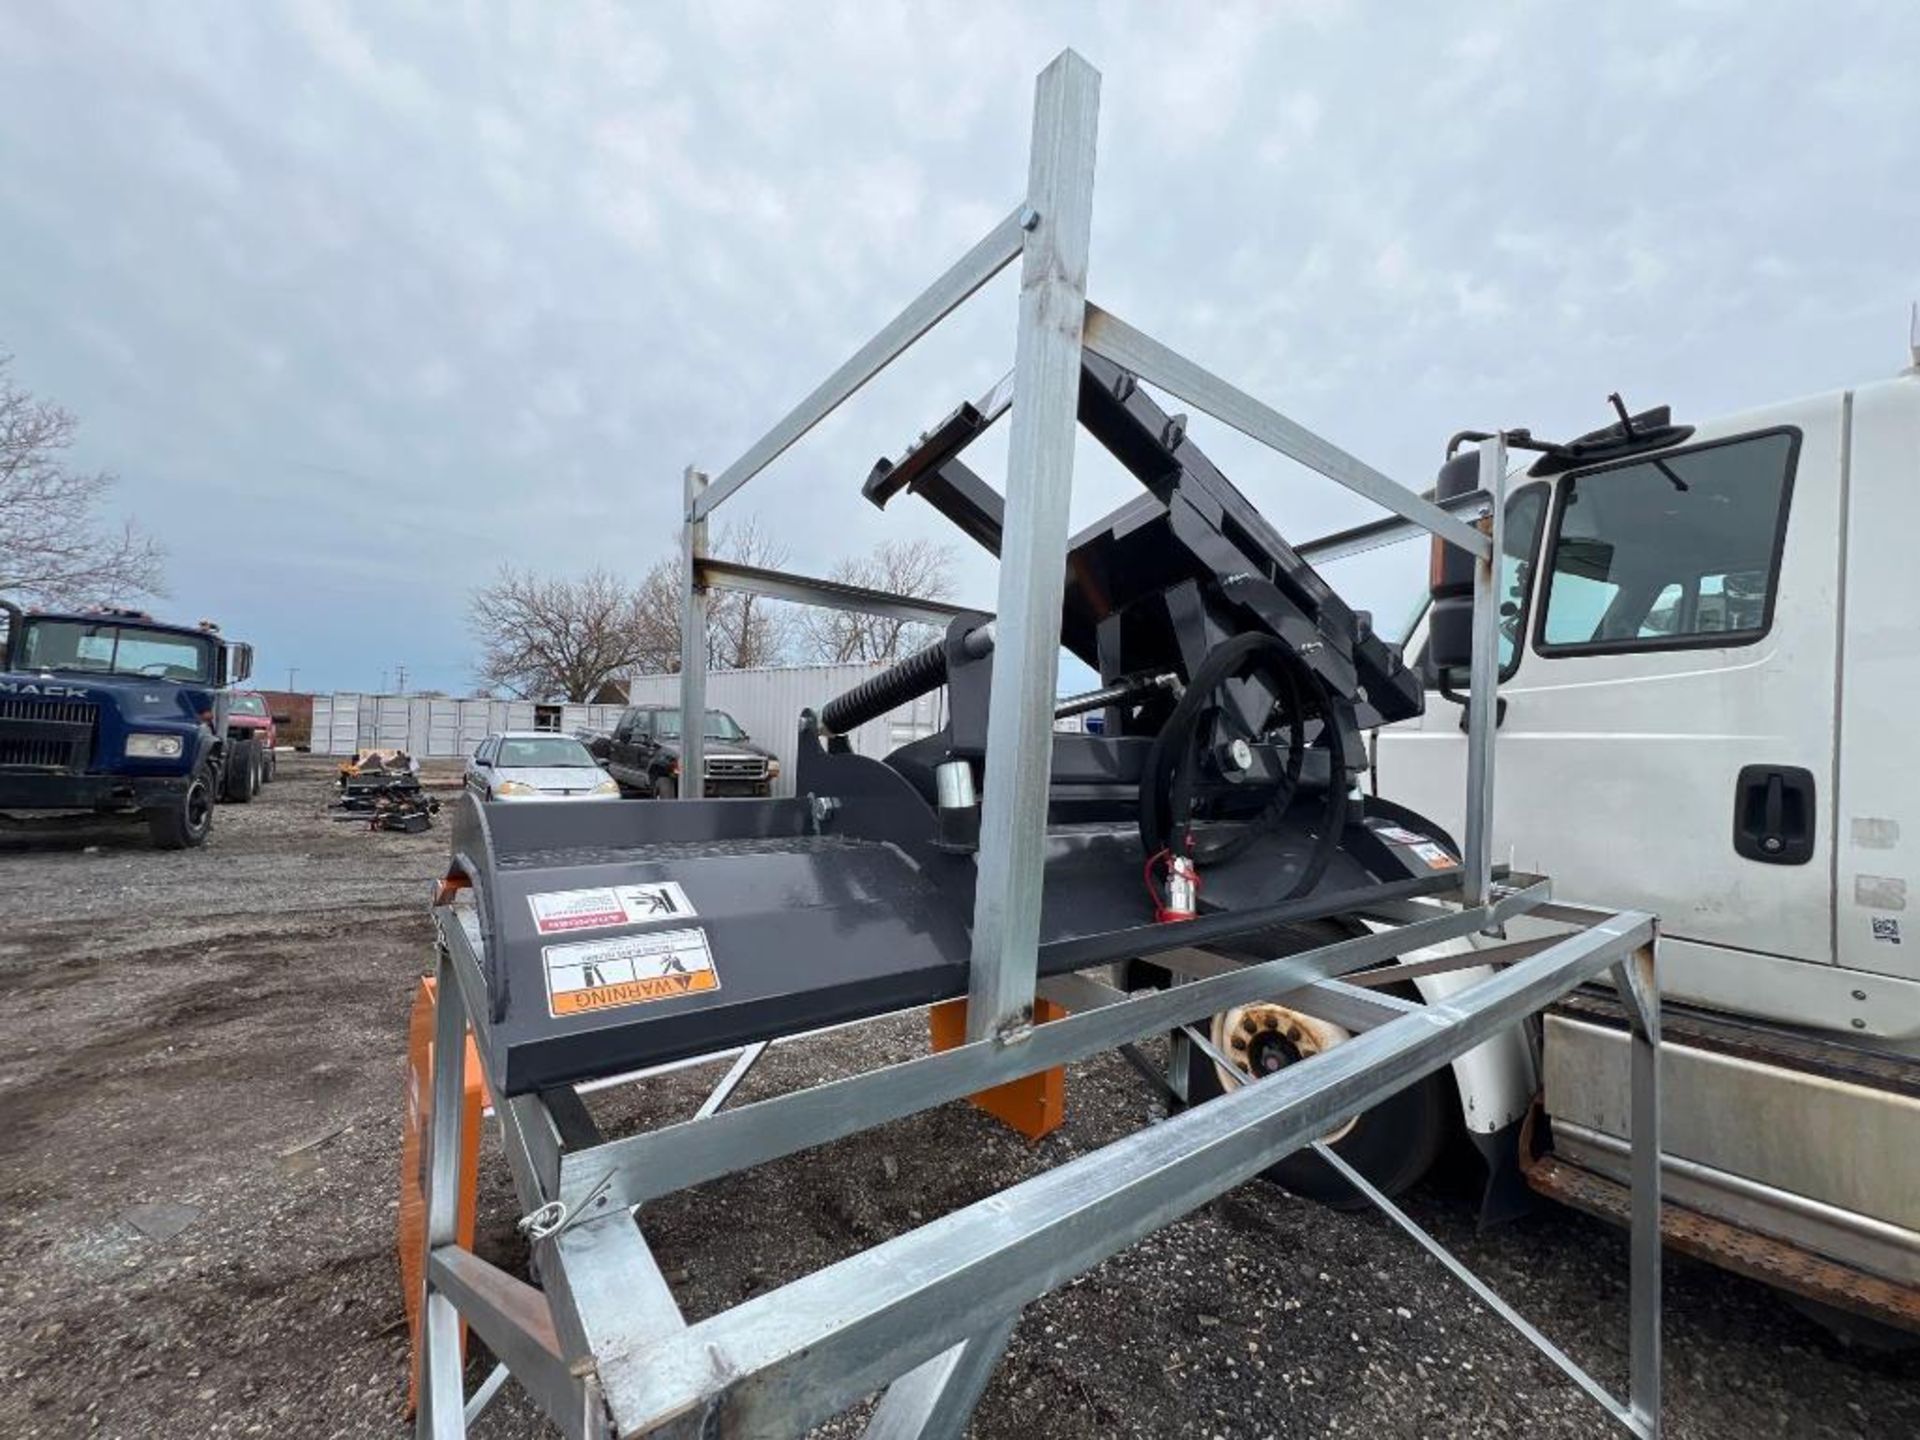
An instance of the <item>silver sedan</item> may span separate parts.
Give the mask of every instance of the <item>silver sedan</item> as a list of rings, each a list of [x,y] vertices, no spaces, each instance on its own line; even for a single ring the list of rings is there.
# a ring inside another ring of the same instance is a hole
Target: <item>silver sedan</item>
[[[618,786],[599,766],[583,743],[574,737],[544,732],[509,732],[487,736],[469,760],[465,774],[466,788],[483,800],[512,801],[542,799],[582,800],[618,798]]]

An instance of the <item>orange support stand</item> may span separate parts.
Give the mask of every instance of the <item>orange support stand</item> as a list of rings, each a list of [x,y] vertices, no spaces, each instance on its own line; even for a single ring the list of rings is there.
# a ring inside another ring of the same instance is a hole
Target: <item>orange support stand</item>
[[[1039,1140],[1063,1124],[1065,1088],[1064,1067],[1056,1068],[1004,1083],[970,1096],[971,1102],[1030,1140]],[[936,1053],[964,1044],[966,1037],[967,1000],[958,999],[933,1005],[929,1011],[931,1047]],[[1065,1008],[1046,999],[1035,998],[1034,1020],[1037,1025],[1066,1016]]]
[[[412,1355],[407,1410],[411,1415],[416,1405],[421,1343],[420,1308],[424,1295],[427,1159],[425,1139],[429,1131],[432,1092],[431,1071],[436,999],[434,979],[420,980],[409,1023],[407,1088],[397,1232],[397,1248]],[[473,1244],[477,1198],[477,1171],[481,1119],[486,1097],[482,1066],[471,1035],[467,1035],[462,1103],[462,1155],[458,1225],[458,1244],[470,1250]],[[464,1350],[465,1323],[461,1331]]]

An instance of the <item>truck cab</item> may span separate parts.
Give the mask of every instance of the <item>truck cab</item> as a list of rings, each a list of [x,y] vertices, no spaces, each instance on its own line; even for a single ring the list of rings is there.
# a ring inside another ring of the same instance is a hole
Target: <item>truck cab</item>
[[[1838,1309],[1920,1328],[1920,951],[1908,902],[1920,873],[1920,782],[1901,722],[1920,667],[1920,642],[1904,604],[1915,594],[1908,552],[1920,505],[1920,372],[1665,432],[1648,443],[1587,444],[1599,460],[1548,454],[1509,475],[1498,591],[1502,628],[1493,851],[1522,870],[1552,875],[1564,898],[1645,908],[1662,916],[1658,977],[1669,1011],[1666,1161],[1687,1247]],[[1548,1016],[1542,1051],[1543,1104],[1525,1165],[1535,1188],[1605,1213],[1608,1188],[1624,1176],[1626,1034],[1607,998],[1587,996]],[[1431,702],[1422,716],[1376,733],[1374,784],[1424,813],[1461,824],[1465,746],[1458,706]],[[1431,613],[1408,636],[1407,654],[1426,657]],[[1430,687],[1455,699],[1459,688],[1426,662]]]
[[[251,669],[252,647],[224,640],[212,624],[170,625],[133,610],[35,611],[0,602],[8,627],[0,654],[0,810],[35,812],[139,812],[160,848],[197,848],[210,834],[214,799],[249,800],[259,787],[262,756],[245,731],[230,728],[230,686],[244,680]]]

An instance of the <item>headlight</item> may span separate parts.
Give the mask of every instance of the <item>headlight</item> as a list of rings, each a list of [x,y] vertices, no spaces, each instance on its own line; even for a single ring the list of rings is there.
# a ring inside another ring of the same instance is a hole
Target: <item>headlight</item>
[[[127,736],[125,752],[129,758],[176,758],[182,754],[183,739],[177,735],[150,733],[134,733]]]
[[[506,780],[495,785],[493,793],[497,796],[531,796],[539,793],[535,786],[520,781]]]
[[[775,779],[779,778],[781,771],[780,762],[776,759],[769,759],[766,771],[767,778],[771,779]]]
[[[595,795],[618,795],[620,787],[617,782],[609,778],[596,785],[591,793]]]

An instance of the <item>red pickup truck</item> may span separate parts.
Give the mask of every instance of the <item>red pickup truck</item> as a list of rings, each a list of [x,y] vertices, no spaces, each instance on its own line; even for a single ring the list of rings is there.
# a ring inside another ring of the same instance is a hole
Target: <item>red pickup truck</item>
[[[274,780],[276,767],[277,724],[287,722],[288,716],[272,714],[263,695],[252,692],[238,692],[232,695],[228,722],[230,731],[243,732],[260,747],[258,752],[262,757],[260,779],[263,784]]]

